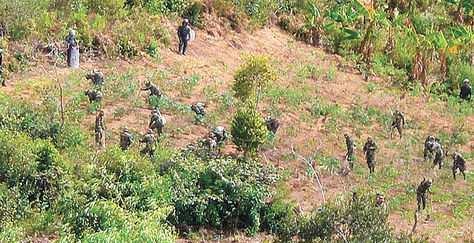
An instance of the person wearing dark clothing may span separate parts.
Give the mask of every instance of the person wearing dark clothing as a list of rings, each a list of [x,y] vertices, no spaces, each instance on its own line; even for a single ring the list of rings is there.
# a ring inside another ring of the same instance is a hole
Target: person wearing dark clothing
[[[473,87],[469,86],[469,79],[465,79],[464,81],[464,85],[461,87],[460,98],[465,100],[469,101],[471,100],[472,92],[472,88]]]
[[[463,174],[464,180],[466,180],[466,176],[464,171],[466,170],[465,161],[459,153],[455,152],[454,154],[453,152],[453,165],[452,169],[454,180],[456,180],[456,173],[458,169]]]
[[[178,29],[179,45],[179,49],[178,53],[181,54],[186,55],[187,45],[188,47],[188,41],[190,37],[190,34],[191,30],[189,26],[189,21],[188,19],[184,19],[182,26],[181,25]]]
[[[356,148],[356,144],[350,137],[347,133],[345,134],[344,135],[346,143],[347,151],[347,152],[345,156],[345,160],[346,158],[349,162],[350,168],[353,169],[354,163],[354,153]]]
[[[417,195],[417,208],[419,211],[422,207],[423,210],[425,210],[427,197],[427,192],[430,192],[431,194],[430,187],[432,185],[432,181],[430,180],[426,180],[425,177],[418,187],[416,191]]]
[[[371,137],[369,136],[363,148],[363,150],[366,154],[366,158],[370,173],[374,173],[376,171],[374,170],[375,164],[375,153],[378,148],[378,147]]]

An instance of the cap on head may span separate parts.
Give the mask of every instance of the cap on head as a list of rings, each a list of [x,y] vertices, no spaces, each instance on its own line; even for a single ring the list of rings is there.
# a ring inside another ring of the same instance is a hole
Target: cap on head
[[[349,136],[348,133],[344,133],[344,137],[348,137]]]
[[[72,36],[76,35],[76,32],[72,29],[70,29],[69,34]]]
[[[153,134],[153,130],[152,129],[148,129],[148,134]]]
[[[123,129],[124,132],[128,132],[128,127],[126,126],[124,126]]]
[[[183,24],[189,24],[189,20],[188,19],[184,19],[183,22]]]
[[[464,83],[469,83],[470,82],[469,79],[466,78],[464,81]]]
[[[100,110],[99,114],[104,115],[106,113],[102,110]]]
[[[372,140],[372,138],[373,137],[369,136],[368,135],[367,140]]]
[[[3,49],[0,48],[0,54],[3,54]]]

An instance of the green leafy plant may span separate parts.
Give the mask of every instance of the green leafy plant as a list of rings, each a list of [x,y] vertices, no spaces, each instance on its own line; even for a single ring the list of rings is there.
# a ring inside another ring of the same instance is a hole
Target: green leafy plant
[[[231,129],[232,139],[234,143],[238,146],[238,149],[245,152],[245,156],[247,159],[249,155],[252,155],[259,151],[260,147],[264,144],[268,136],[268,131],[263,120],[263,118],[257,111],[249,107],[238,110],[231,123]]]

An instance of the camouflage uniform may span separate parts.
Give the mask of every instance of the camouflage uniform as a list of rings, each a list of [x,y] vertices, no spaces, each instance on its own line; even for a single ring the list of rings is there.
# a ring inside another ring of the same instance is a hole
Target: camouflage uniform
[[[95,138],[96,142],[100,147],[104,148],[105,146],[105,140],[104,133],[105,129],[103,120],[104,112],[105,111],[100,111],[96,118],[95,129]]]
[[[426,204],[427,196],[426,192],[430,192],[431,194],[430,187],[432,183],[431,180],[426,180],[425,177],[418,187],[416,192],[417,194],[417,207],[419,211],[422,205],[422,209],[425,210]]]
[[[433,150],[435,154],[435,158],[433,162],[433,164],[435,167],[438,163],[439,165],[439,169],[441,170],[442,165],[444,157],[444,154],[442,146],[438,143],[437,142],[433,142],[432,149]]]
[[[380,193],[377,193],[376,198],[376,206],[381,208],[383,210],[381,211],[386,211],[386,205],[384,200],[384,196]]]
[[[398,110],[396,110],[393,116],[393,121],[391,127],[391,129],[396,128],[398,131],[401,140],[402,137],[402,134],[405,123],[405,119],[403,113]],[[391,130],[391,136],[392,138],[392,133],[393,131]]]
[[[465,161],[459,153],[455,152],[454,154],[453,152],[453,168],[452,166],[453,176],[456,181],[456,176],[457,168],[463,174],[464,180],[466,180],[466,176],[464,172],[466,168],[465,163]]]
[[[145,149],[141,150],[141,154],[148,154],[151,156],[153,156],[156,148],[156,139],[154,135],[153,136],[153,132],[150,128],[148,131],[148,132],[143,139],[140,140],[141,143],[146,143]]]
[[[124,126],[123,131],[120,135],[120,146],[123,151],[127,150],[130,145],[132,144],[133,140],[131,134],[129,132],[127,127],[125,127]]]
[[[434,142],[440,143],[438,142],[440,142],[439,138],[437,138],[433,136],[429,136],[426,140],[424,146],[424,159],[426,159],[428,155],[428,153],[432,154],[434,152],[433,149]]]
[[[86,77],[87,80],[91,80],[93,84],[96,88],[101,88],[104,84],[104,78],[103,74],[95,69],[89,73]]]
[[[201,103],[197,103],[193,105],[191,105],[191,110],[195,112],[196,116],[196,123],[199,124],[203,121],[203,117],[204,117],[206,113],[205,108],[205,104]]]
[[[162,116],[158,109],[156,109],[152,112],[152,116],[150,120],[149,127],[151,130],[156,129],[157,129],[158,136],[161,136],[163,132],[163,129],[166,123],[166,119]]]
[[[103,97],[103,96],[100,90],[86,90],[85,93],[86,96],[88,96],[90,103],[95,102],[100,103]]]
[[[346,158],[349,162],[351,170],[352,169],[354,165],[354,154],[356,147],[356,143],[350,138],[348,134],[344,134],[347,150],[347,152],[345,156],[345,160]]]
[[[370,173],[372,173],[376,170],[374,170],[375,164],[375,152],[378,148],[375,142],[373,142],[371,137],[368,137],[367,141],[364,146],[363,149],[363,150],[366,154],[366,158]]]
[[[277,131],[280,125],[280,122],[276,119],[272,118],[269,116],[267,116],[264,120],[266,126],[268,130],[274,134],[276,134]]]
[[[154,95],[158,97],[161,97],[162,95],[161,89],[160,91],[157,86],[150,82],[147,82],[145,86],[146,87],[141,90],[144,91],[148,91],[149,89],[150,93],[150,96]]]
[[[213,133],[215,137],[215,139],[217,143],[221,143],[227,139],[228,137],[227,132],[224,127],[220,126],[218,126],[214,129]]]
[[[6,86],[6,82],[4,73],[3,72],[3,49],[0,49],[0,78],[2,81],[2,86]]]

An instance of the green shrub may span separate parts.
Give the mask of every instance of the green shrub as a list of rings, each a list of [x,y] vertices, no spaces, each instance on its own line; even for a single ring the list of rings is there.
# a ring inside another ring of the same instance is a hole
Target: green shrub
[[[234,77],[234,83],[232,88],[235,93],[235,97],[245,102],[252,98],[256,98],[260,92],[263,92],[269,82],[273,81],[275,79],[275,75],[270,65],[270,58],[266,56],[249,56],[245,58],[245,64],[238,69]]]
[[[328,202],[322,205],[321,207],[306,215],[304,214],[296,218],[289,218],[285,220],[284,228],[276,233],[280,241],[289,241],[296,238],[296,242],[333,241],[337,242],[341,241],[356,242],[423,242],[423,239],[411,238],[403,234],[399,235],[395,234],[387,221],[388,214],[375,205],[375,196],[365,195],[359,195],[355,198]]]
[[[197,157],[195,148],[189,148],[173,156],[161,169],[163,174],[169,176],[171,195],[169,201],[175,208],[175,213],[170,216],[170,221],[174,224],[184,224],[197,227],[217,227],[225,230],[234,229],[247,229],[251,235],[258,231],[262,222],[260,213],[264,205],[264,198],[270,195],[268,190],[270,185],[279,179],[275,170],[270,166],[263,165],[255,161],[239,161],[229,158],[213,159],[209,157]]]
[[[246,157],[249,155],[253,155],[258,152],[260,148],[265,142],[268,136],[268,131],[261,115],[255,110],[252,108],[249,107],[238,110],[231,123],[231,128],[232,140],[237,146],[240,151],[244,151]]]
[[[9,188],[17,188],[21,193],[21,199],[27,200],[31,203],[36,202],[45,207],[49,207],[58,197],[58,193],[62,191],[65,187],[69,166],[61,157],[58,152],[51,143],[41,139],[32,140],[22,133],[3,131],[0,134],[0,183],[4,183]]]

